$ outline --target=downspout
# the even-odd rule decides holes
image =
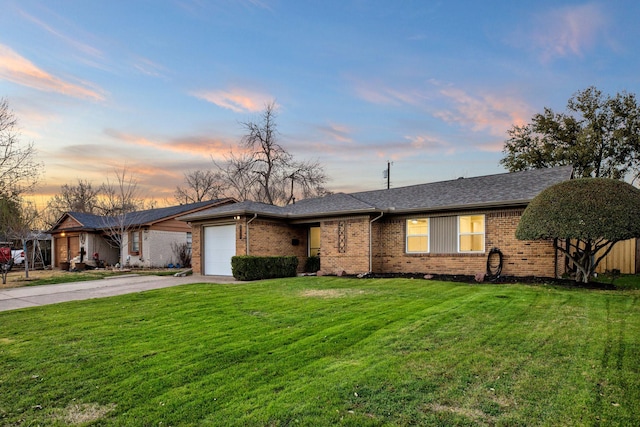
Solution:
[[[554,278],[558,278],[558,239],[556,238],[554,238]]]
[[[384,212],[380,212],[379,216],[371,220],[370,219],[369,230],[369,273],[373,272],[372,271],[372,224],[379,219],[384,215]]]
[[[245,235],[246,239],[246,252],[245,250],[247,257],[250,253],[249,248],[250,241],[249,240],[249,225],[252,221],[256,219],[258,215],[256,212],[253,217],[254,218],[252,218],[246,222],[246,231]]]

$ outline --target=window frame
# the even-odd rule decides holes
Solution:
[[[462,254],[473,253],[486,253],[486,214],[472,214],[470,215],[457,215],[457,239],[458,253],[464,253]],[[482,232],[468,232],[462,233],[460,228],[461,219],[466,217],[470,218],[475,217],[482,217]],[[482,250],[461,250],[461,236],[475,236],[477,235],[482,236]]]
[[[192,253],[193,241],[193,236],[192,232],[186,232],[186,245],[188,253],[190,254]]]
[[[426,254],[430,253],[430,232],[431,230],[430,217],[415,217],[411,218],[407,218],[405,222],[405,253],[410,254]],[[409,237],[426,237],[427,246],[425,251],[422,250],[418,251],[409,251]],[[427,234],[409,234],[409,227],[410,221],[420,221],[422,220],[426,220],[427,228]]]
[[[140,255],[141,251],[142,243],[142,239],[141,232],[139,231],[131,231],[129,234],[129,254],[132,255]],[[136,234],[138,239],[137,242],[138,246],[137,250],[134,250],[134,236],[136,236]]]
[[[313,256],[320,257],[321,253],[321,237],[322,231],[320,226],[311,226],[308,230],[308,237],[307,242],[308,240],[307,251],[307,256],[311,257]],[[317,235],[318,241],[318,247],[312,246],[312,230],[316,231],[317,229],[318,237]]]

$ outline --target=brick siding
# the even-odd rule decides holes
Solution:
[[[201,225],[192,224],[192,260],[191,262],[194,275],[195,274],[202,274],[203,271],[201,261],[202,245],[201,238],[203,230]]]
[[[333,220],[321,221],[321,246],[320,250],[321,272],[329,274],[340,274],[344,272],[348,274],[364,273],[369,271],[369,216],[364,217],[356,217]]]
[[[538,241],[520,241],[515,238],[515,231],[524,209],[506,209],[502,210],[466,212],[463,214],[485,214],[485,252],[465,254],[406,254],[405,249],[405,223],[409,216],[384,217],[372,223],[372,271],[382,273],[419,273],[472,275],[485,272],[488,253],[493,248],[499,248],[504,255],[502,275],[555,277],[555,252],[552,240]],[[371,218],[366,216],[319,220],[321,245],[320,249],[321,271],[326,274],[355,274],[369,272],[369,230]],[[309,224],[293,225],[278,221],[258,218],[249,224],[250,254],[260,256],[294,255],[300,259],[298,270],[302,273],[307,256]],[[202,269],[200,257],[202,248],[201,240],[202,226],[193,225],[193,270],[201,275]],[[236,255],[244,255],[246,242],[246,217],[236,222]],[[562,266],[563,261],[560,255],[558,265]],[[294,239],[299,244],[293,245]]]
[[[405,242],[406,238],[405,221],[412,216],[407,216],[384,220],[374,223],[373,239],[375,248],[374,252],[373,271],[377,272],[449,274],[473,275],[486,272],[486,264],[489,251],[493,248],[499,248],[504,255],[502,275],[554,277],[555,269],[553,241],[520,241],[515,238],[515,232],[523,210],[519,209],[477,212],[463,214],[485,214],[485,253],[425,254],[405,254]]]
[[[299,258],[298,271],[303,271],[308,251],[308,227],[291,225],[276,221],[256,219],[249,224],[249,254],[259,256],[295,256]],[[246,223],[242,220],[238,222],[237,229],[241,225],[243,229],[242,235],[237,231],[236,255],[245,255],[246,241]]]

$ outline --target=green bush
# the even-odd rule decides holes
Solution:
[[[309,256],[306,261],[304,271],[307,273],[314,273],[320,270],[320,257],[318,256]]]
[[[297,273],[298,258],[294,256],[264,257],[251,256],[234,256],[231,261],[232,265],[232,275],[238,280],[246,281],[285,277],[295,277]]]
[[[549,187],[537,195],[523,212],[515,233],[516,239],[525,240],[554,239],[556,249],[565,254],[577,270],[575,280],[585,283],[589,281],[599,263],[618,241],[640,237],[640,190],[625,182],[607,178],[583,178],[566,181]],[[566,247],[557,244],[558,240],[566,242]]]

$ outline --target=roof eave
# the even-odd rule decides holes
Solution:
[[[228,202],[236,202],[234,198],[225,198],[218,201],[218,202],[203,206],[198,208],[194,208],[186,212],[184,212],[149,221],[145,223],[140,224],[140,226],[146,226],[151,227],[157,223],[163,222],[172,219],[180,220],[181,217],[191,215],[204,210],[222,206],[230,203]]]
[[[287,214],[277,214],[264,212],[256,210],[242,209],[243,210],[229,211],[221,213],[204,214],[192,216],[191,214],[178,217],[177,220],[188,222],[193,222],[204,221],[212,219],[220,219],[237,216],[252,216],[256,214],[261,217],[280,218],[287,218]]]
[[[478,209],[504,208],[511,207],[526,207],[531,202],[531,198],[526,200],[516,200],[500,202],[486,202],[466,204],[450,205],[404,209],[388,208],[384,209],[380,209],[377,211],[382,211],[386,214],[404,214],[420,212],[449,211],[475,210]]]
[[[359,209],[352,209],[336,211],[317,212],[313,213],[299,214],[288,214],[286,218],[293,219],[304,219],[313,218],[342,216],[349,215],[359,215],[380,212],[381,210],[374,207],[369,208]]]
[[[178,219],[183,221],[192,222],[202,221],[212,219],[219,219],[237,216],[252,216],[256,214],[260,217],[283,219],[303,219],[324,217],[331,216],[358,215],[377,212],[382,210],[375,208],[360,209],[354,209],[338,211],[333,211],[298,214],[286,213],[280,214],[247,209],[214,214],[207,214],[195,217],[186,218],[188,216],[179,217]]]

